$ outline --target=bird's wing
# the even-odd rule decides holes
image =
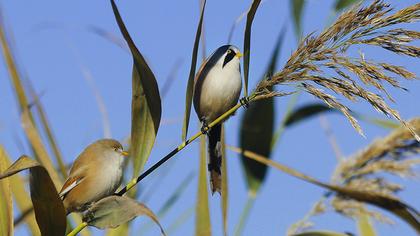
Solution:
[[[207,63],[209,59],[208,57],[200,66],[195,76],[194,80],[194,84],[196,84],[199,76],[202,72],[204,68],[204,67]]]
[[[63,201],[68,192],[69,193],[73,188],[74,188],[78,185],[84,180],[84,176],[82,176],[78,175],[80,176],[69,177],[64,184],[59,194],[60,197]]]
[[[194,107],[199,117],[199,119],[201,119],[200,108],[200,102],[201,92],[205,77],[206,77],[209,71],[209,67],[210,69],[214,63],[213,61],[210,61],[210,57],[209,57],[202,63],[194,79],[193,94],[193,101]]]

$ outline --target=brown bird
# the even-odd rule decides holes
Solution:
[[[193,94],[194,107],[199,119],[205,127],[217,118],[234,106],[238,101],[242,86],[240,67],[240,58],[242,55],[237,47],[230,45],[224,45],[216,50],[201,66],[195,78],[194,85],[194,96]],[[210,129],[207,134],[208,138],[208,148],[209,160],[208,169],[210,173],[210,180],[212,192],[216,191],[220,193],[221,189],[221,173],[222,157],[220,141],[221,141],[221,123]]]
[[[87,210],[89,205],[103,198],[113,194],[119,186],[122,180],[123,172],[122,173],[124,158],[122,157],[128,156],[128,153],[124,151],[122,146],[118,141],[111,139],[101,139],[87,146],[74,162],[68,177],[63,186],[59,194],[64,204],[67,214],[74,212],[81,212]]]

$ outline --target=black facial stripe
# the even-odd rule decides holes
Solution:
[[[229,50],[224,60],[223,64],[222,68],[223,67],[236,56],[236,53],[232,50],[229,49]]]

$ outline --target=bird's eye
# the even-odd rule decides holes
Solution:
[[[223,67],[234,58],[236,54],[232,49],[228,49],[226,52],[226,55],[224,59],[223,66]]]

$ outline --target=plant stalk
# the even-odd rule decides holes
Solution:
[[[205,127],[203,131],[200,131],[174,149],[168,154],[136,178],[134,178],[122,189],[114,194],[121,196],[125,194],[129,190],[139,183],[142,180],[163,164],[195,140],[206,132],[211,128],[225,120],[235,112],[243,105],[239,101],[236,105],[215,120],[208,125],[208,127]],[[82,222],[66,236],[73,236],[77,234],[82,230],[88,225],[86,222]],[[258,100],[258,96],[255,94],[251,94],[250,96],[245,98],[249,103],[255,100]]]

